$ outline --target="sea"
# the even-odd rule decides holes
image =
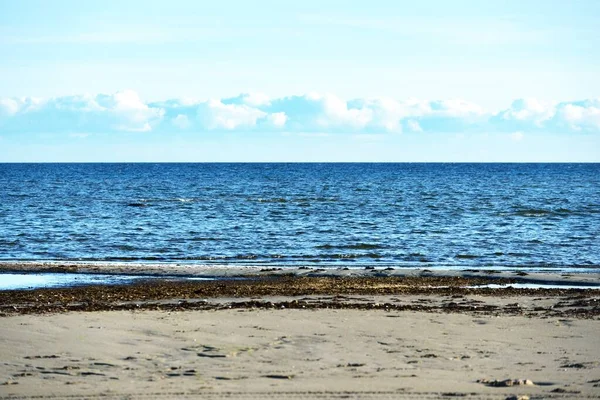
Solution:
[[[350,268],[380,267],[446,269],[490,268],[504,270],[600,271],[600,164],[368,163],[111,163],[7,164],[0,164],[0,261],[48,261],[146,263],[235,266]]]

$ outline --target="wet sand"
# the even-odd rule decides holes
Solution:
[[[128,398],[135,399],[170,398],[327,399],[350,398],[445,398],[454,397],[503,399],[528,395],[532,398],[600,398],[600,290],[536,289],[487,289],[471,287],[500,280],[482,277],[396,276],[295,276],[266,274],[261,278],[221,281],[149,281],[130,286],[104,286],[0,292],[0,398]]]
[[[292,267],[266,267],[237,265],[233,266],[161,263],[83,262],[66,262],[50,261],[46,262],[30,261],[15,262],[11,261],[0,261],[0,272],[24,272],[28,273],[47,272],[95,273],[119,275],[151,275],[157,277],[235,278],[250,278],[287,275],[296,276],[368,277],[458,277],[494,279],[508,279],[514,282],[534,283],[582,284],[600,285],[600,272],[596,269],[574,269],[566,271],[540,270],[522,270],[518,269],[506,270],[490,268],[469,269],[423,268],[399,268],[380,266],[356,267],[324,267],[314,266]]]

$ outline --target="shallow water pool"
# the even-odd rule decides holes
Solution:
[[[144,275],[122,275],[98,274],[61,273],[2,273],[0,276],[0,290],[22,290],[44,288],[71,287],[75,286],[96,285],[130,284],[137,280],[150,279],[156,279],[156,276]],[[209,278],[200,278],[204,280]],[[159,278],[165,279],[163,276]]]
[[[471,288],[479,288],[502,289],[508,288],[521,289],[593,289],[600,290],[600,286],[594,285],[585,285],[583,284],[577,285],[549,284],[539,283],[514,283],[505,285],[497,284],[491,284],[476,286],[471,286]]]

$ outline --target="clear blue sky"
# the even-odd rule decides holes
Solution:
[[[18,1],[0,0],[0,161],[600,161],[600,1],[521,0],[517,1],[251,1]]]

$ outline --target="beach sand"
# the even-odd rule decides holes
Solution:
[[[129,287],[79,288],[8,292],[0,293],[0,398],[47,399],[71,398],[134,399],[194,398],[213,399],[337,399],[468,398],[472,399],[541,398],[600,398],[600,293],[596,290],[499,290],[465,289],[463,281],[403,280],[387,278],[355,280],[348,278],[271,278],[258,282],[157,282]]]

